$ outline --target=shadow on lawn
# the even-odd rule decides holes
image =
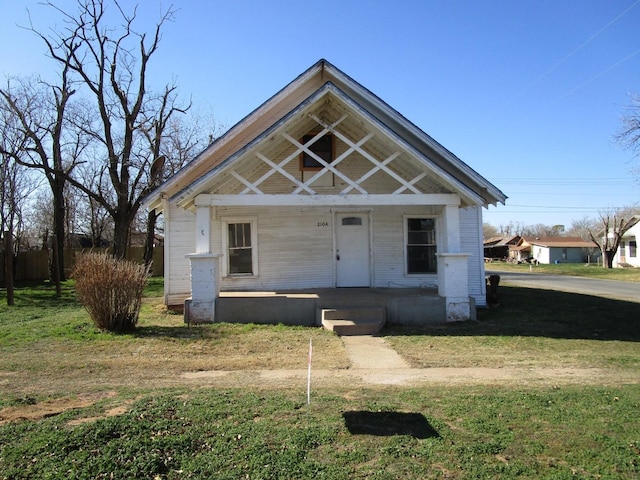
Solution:
[[[354,435],[366,435],[383,436],[406,435],[419,439],[432,438],[440,438],[439,433],[431,426],[426,418],[422,414],[416,413],[407,413],[387,411],[378,412],[366,411],[348,411],[343,413],[345,424],[350,433]]]
[[[185,325],[167,326],[156,326],[158,325],[142,326],[138,325],[130,334],[136,337],[143,338],[155,338],[192,339],[197,339],[212,338],[217,336],[215,331],[210,328],[189,327]]]
[[[478,321],[429,325],[417,327],[401,327],[391,326],[382,331],[384,335],[408,335],[414,334],[439,336],[454,335],[536,336],[553,338],[601,340],[640,341],[640,303],[629,302],[580,294],[530,288],[501,286],[499,292],[500,304],[497,308],[487,309],[478,309]]]

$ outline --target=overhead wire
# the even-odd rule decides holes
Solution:
[[[588,44],[640,3],[640,0],[636,1],[611,20],[581,43],[574,49],[520,90],[501,105],[496,111],[501,110],[523,94],[528,90],[540,82],[577,53]],[[639,53],[639,49],[593,77],[579,85],[569,92],[541,108],[542,109],[574,93],[578,90]]]

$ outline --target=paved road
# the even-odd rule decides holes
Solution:
[[[531,273],[508,272],[492,271],[487,270],[486,275],[497,274],[501,276],[501,283],[507,283],[524,287],[546,289],[584,294],[604,297],[636,302],[640,302],[640,283],[625,282],[617,281],[578,277],[554,275]]]

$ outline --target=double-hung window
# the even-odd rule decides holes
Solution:
[[[436,218],[405,218],[406,259],[406,270],[407,274],[430,274],[437,273],[436,242]]]
[[[254,219],[231,219],[223,222],[224,229],[223,244],[226,255],[225,270],[223,273],[229,276],[248,276],[257,275],[257,247],[256,223]]]

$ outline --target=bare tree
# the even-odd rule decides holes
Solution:
[[[590,240],[591,238],[589,232],[597,230],[598,221],[594,219],[586,216],[581,219],[577,220],[573,220],[570,227],[567,232],[568,235],[582,238],[584,240]]]
[[[483,238],[486,240],[495,237],[499,235],[498,229],[494,226],[488,223],[483,223]]]
[[[196,114],[187,119],[180,117],[174,117],[163,125],[156,122],[151,122],[151,128],[145,132],[147,136],[149,146],[155,159],[150,171],[149,188],[155,188],[181,168],[208,144],[212,142],[217,138],[224,128],[216,122],[212,115],[200,115]],[[158,214],[154,209],[147,213],[144,258],[146,264],[150,264],[152,260]]]
[[[60,74],[60,83],[56,85],[47,84],[38,78],[8,80],[6,87],[0,89],[0,97],[5,115],[3,116],[5,125],[9,125],[13,136],[20,141],[20,149],[7,150],[3,149],[1,153],[11,156],[15,161],[27,167],[39,169],[44,173],[52,193],[53,209],[53,229],[58,245],[63,246],[65,239],[66,204],[64,195],[68,179],[86,143],[81,136],[70,134],[65,123],[70,105],[70,100],[74,92],[67,67]],[[57,258],[53,259],[53,265],[62,280],[64,280],[64,250],[60,247]]]
[[[620,131],[616,137],[616,140],[623,146],[631,150],[636,155],[640,155],[640,95],[636,94],[632,94],[630,97],[630,103],[626,108],[626,110],[622,117],[622,126]]]
[[[2,240],[0,247],[3,247],[5,266],[5,280],[7,291],[7,305],[13,305],[13,284],[15,261],[23,243],[22,239],[25,228],[24,213],[28,198],[37,187],[37,181],[28,169],[16,161],[22,151],[24,137],[18,134],[11,123],[15,120],[4,108],[0,112],[0,160],[0,236]]]
[[[625,208],[605,210],[600,212],[597,229],[590,229],[588,233],[590,238],[598,247],[602,253],[603,263],[603,268],[613,268],[613,259],[618,249],[623,236],[631,227],[638,222],[634,215],[638,213],[638,209],[634,207],[625,207]]]
[[[151,36],[136,31],[137,8],[130,14],[125,12],[117,0],[77,0],[78,11],[74,14],[64,11],[52,2],[44,3],[63,16],[65,26],[50,36],[31,28],[44,42],[51,58],[56,61],[62,70],[71,72],[78,81],[78,88],[87,93],[94,108],[93,122],[78,118],[74,128],[93,139],[104,167],[100,171],[110,182],[114,196],[113,202],[71,177],[69,181],[77,188],[83,191],[109,212],[114,224],[114,256],[124,257],[129,243],[130,227],[139,209],[142,198],[148,190],[149,171],[154,158],[153,152],[141,144],[145,141],[144,131],[153,123],[164,127],[173,114],[185,111],[188,107],[177,107],[175,85],[167,85],[160,94],[153,94],[148,90],[147,71],[149,62],[158,49],[164,24],[173,19],[174,11],[171,7],[162,14]],[[106,25],[106,3],[114,6],[122,23],[120,27]]]
[[[559,236],[563,233],[565,229],[563,225],[554,225],[537,224],[533,225],[528,225],[523,227],[521,234],[525,236],[538,237],[555,237]]]
[[[500,225],[500,233],[505,236],[514,236],[518,235],[519,236],[523,235],[525,227],[523,223],[510,221],[509,223],[504,225]]]

